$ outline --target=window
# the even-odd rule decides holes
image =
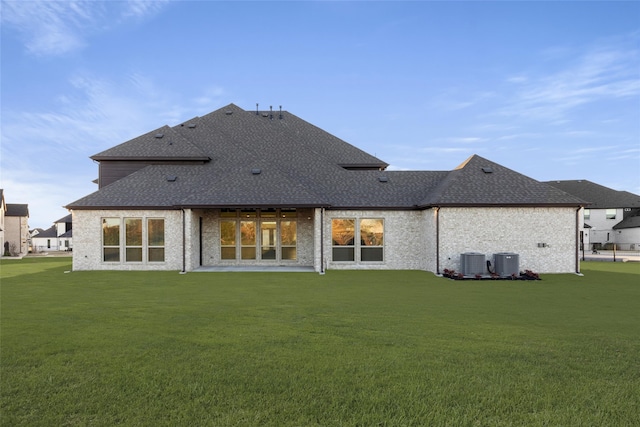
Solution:
[[[355,219],[332,219],[332,254],[333,261],[354,261],[355,251]]]
[[[149,218],[145,220],[141,218],[102,218],[102,234],[103,262],[121,262],[121,252],[123,248],[124,262],[130,263],[155,262],[165,262],[165,241],[164,218]],[[121,240],[121,229],[125,231]],[[68,240],[64,243],[68,247]]]
[[[220,209],[220,260],[227,260],[254,260],[272,261],[283,260],[295,261],[297,258],[296,209],[270,209],[244,209],[240,210],[228,209]]]
[[[221,260],[232,259],[236,259],[236,220],[222,220],[220,223],[220,234],[221,256]]]
[[[246,260],[251,260],[256,259],[256,221],[240,221],[241,247],[241,259]]]
[[[147,219],[147,228],[148,262],[164,262],[165,258],[164,219],[154,219]]]
[[[281,258],[284,260],[297,260],[297,222],[293,220],[288,220],[280,222],[281,228],[280,238],[281,248]],[[283,213],[283,217],[285,216]]]
[[[584,220],[589,220],[590,218],[590,209],[584,209]]]
[[[120,218],[103,218],[102,222],[103,250],[103,262],[120,262]]]
[[[616,217],[616,210],[615,208],[613,209],[606,209],[606,219],[615,219]]]
[[[383,219],[362,219],[360,222],[361,248],[361,262],[383,261],[383,246],[384,234]]]
[[[384,260],[384,253],[383,249],[384,239],[384,223],[383,219],[372,219],[367,218],[363,219],[332,219],[332,257],[333,261],[344,262],[352,262],[356,261],[355,256],[357,250],[360,256],[359,262],[380,262]],[[359,240],[355,239],[356,223],[360,233]]]
[[[125,224],[125,258],[126,262],[142,262],[142,218],[125,218],[124,222]]]

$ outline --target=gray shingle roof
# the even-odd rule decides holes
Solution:
[[[551,181],[545,182],[548,184],[566,192],[589,202],[588,208],[595,209],[620,208],[636,208],[640,207],[640,196],[626,191],[618,191],[592,182],[587,180],[566,180],[562,181]]]
[[[12,217],[29,217],[28,204],[6,204],[6,211],[5,216]]]
[[[193,161],[180,164],[152,164],[66,206],[76,209],[114,208],[243,207],[279,206],[286,207],[320,206],[339,208],[383,208],[412,209],[440,205],[580,205],[582,200],[475,155],[454,171],[385,171],[386,163],[286,111],[272,113],[245,111],[231,104],[204,116],[194,118],[172,128],[165,126],[91,157],[101,161],[117,160],[164,159],[179,158]],[[163,141],[166,137],[175,142],[175,146],[168,148]],[[493,174],[482,173],[481,166],[493,168]],[[163,132],[162,139],[154,136]]]

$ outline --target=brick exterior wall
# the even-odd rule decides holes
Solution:
[[[485,254],[485,258],[494,264],[493,254],[501,252],[518,253],[520,270],[528,269],[538,273],[565,273],[576,272],[576,208],[513,208],[501,207],[499,208],[441,208],[439,212],[440,244],[440,273],[446,268],[461,271],[460,254],[468,252],[477,252]]]
[[[74,210],[72,214],[74,240],[73,259],[73,271],[90,270],[169,270],[182,271],[182,214],[180,210],[125,210],[121,211],[107,210]],[[102,253],[102,218],[118,218],[161,218],[165,219],[165,261],[161,263],[147,263],[103,262]],[[121,228],[120,234],[122,240],[125,231]]]
[[[520,270],[529,269],[539,273],[567,273],[576,271],[576,210],[572,208],[442,208],[436,209],[402,211],[384,210],[325,210],[323,216],[320,209],[299,209],[297,219],[297,261],[282,261],[281,264],[313,266],[319,272],[324,261],[324,269],[348,269],[423,270],[436,272],[438,265],[436,255],[439,249],[439,268],[441,273],[445,268],[461,271],[460,256],[466,252],[480,252],[494,264],[493,254],[500,252],[513,252],[519,255]],[[182,270],[182,211],[145,210],[113,211],[108,210],[88,211],[73,211],[74,237],[73,270]],[[165,218],[165,263],[106,263],[102,261],[102,233],[101,220],[105,217]],[[356,252],[356,262],[333,262],[332,256],[331,221],[335,218],[379,218],[384,220],[384,260],[380,262],[360,262]],[[200,218],[202,218],[202,266],[269,264],[264,261],[220,260],[220,245],[219,210],[187,210],[185,214],[186,233],[185,270],[191,271],[200,265]]]

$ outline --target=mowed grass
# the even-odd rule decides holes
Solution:
[[[190,273],[182,276],[176,272],[71,272],[70,258],[29,258],[19,261],[1,260],[1,424],[8,426],[414,426],[436,425],[503,426],[638,426],[640,401],[640,263],[583,263],[583,275],[542,275],[542,281],[454,281],[415,271],[330,271],[324,276],[308,273]]]

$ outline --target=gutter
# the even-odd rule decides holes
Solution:
[[[324,213],[325,209],[326,208],[322,207],[320,213],[320,223],[321,227],[320,234],[320,250],[321,254],[320,261],[321,262],[320,269],[320,275],[324,275],[325,274],[324,263]]]
[[[576,212],[575,233],[575,268],[576,274],[580,274],[580,265],[579,252],[580,246],[579,215],[582,206],[577,208]]]
[[[436,223],[436,274],[440,276],[440,253],[439,249],[440,243],[440,235],[439,231],[440,229],[439,216],[439,212],[440,208],[439,206],[434,208],[435,209]]]
[[[186,274],[186,229],[185,231],[186,225],[185,210],[181,208],[182,214],[182,270],[179,274]]]

